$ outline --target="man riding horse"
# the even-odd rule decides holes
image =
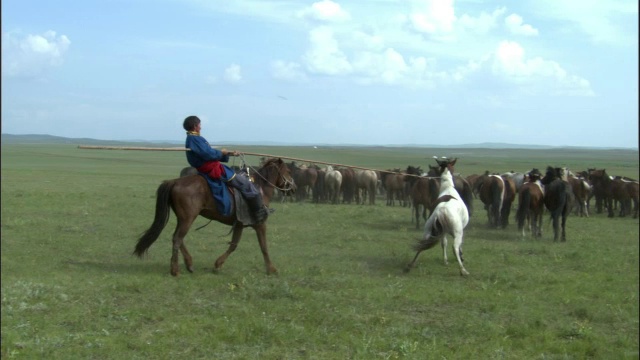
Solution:
[[[189,116],[183,121],[183,126],[187,133],[185,147],[191,149],[186,154],[187,160],[190,165],[195,168],[201,173],[207,174],[214,182],[221,184],[225,183],[241,192],[249,207],[254,221],[258,224],[264,222],[267,218],[269,213],[263,203],[262,196],[247,176],[241,174],[237,174],[229,167],[221,163],[228,162],[230,156],[238,156],[238,151],[229,151],[225,149],[219,150],[212,148],[205,138],[200,135],[201,127],[201,120],[196,116]]]

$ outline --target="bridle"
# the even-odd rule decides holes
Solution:
[[[257,174],[263,181],[271,186],[276,189],[284,192],[288,192],[295,189],[295,184],[292,177],[288,178],[284,176],[279,167],[279,166],[272,162],[268,166],[275,166],[278,176],[282,181],[284,185],[280,187],[266,179],[260,172],[250,165],[246,165],[247,171],[250,178],[249,169],[253,170],[254,174]]]

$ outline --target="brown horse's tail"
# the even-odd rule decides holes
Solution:
[[[133,253],[139,257],[142,257],[148,249],[157,239],[166,225],[168,221],[170,213],[170,204],[171,200],[170,195],[175,182],[176,181],[165,181],[157,188],[157,197],[155,215],[152,225],[142,234],[137,243]]]

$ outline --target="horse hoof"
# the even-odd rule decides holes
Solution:
[[[271,266],[267,268],[267,275],[277,274],[277,272],[278,272],[276,268],[272,266]]]
[[[465,270],[461,270],[460,275],[463,276],[468,276],[469,274],[470,273]]]
[[[187,269],[190,273],[193,273],[194,272],[194,268],[192,266],[188,266]]]

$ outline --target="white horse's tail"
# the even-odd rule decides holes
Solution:
[[[418,252],[426,250],[431,248],[435,246],[439,241],[439,237],[434,236],[430,235],[425,236],[427,237],[418,240],[417,244],[414,245],[413,249]]]
[[[424,235],[422,239],[418,240],[418,243],[414,247],[414,251],[421,251],[429,249],[433,247],[438,243],[440,238],[446,230],[444,224],[442,224],[436,211],[431,216],[427,221],[425,225]],[[440,210],[439,208],[434,211]]]

